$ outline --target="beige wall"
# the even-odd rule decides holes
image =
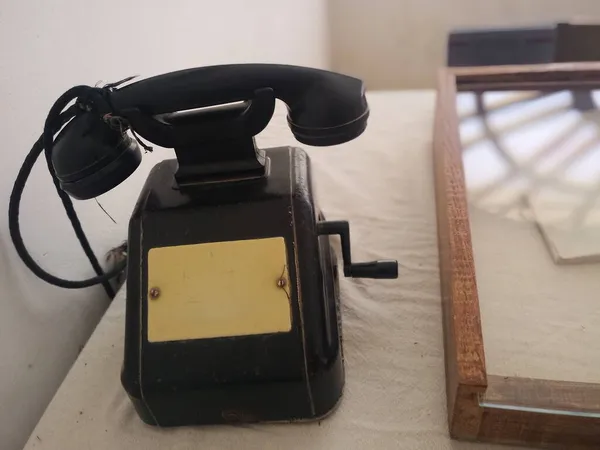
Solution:
[[[333,69],[362,77],[370,89],[409,88],[433,87],[436,69],[445,62],[447,31],[460,27],[535,25],[567,20],[574,17],[600,20],[600,0],[386,0],[329,0],[329,17],[331,38],[330,49]]]

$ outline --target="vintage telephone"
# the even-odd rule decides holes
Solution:
[[[162,147],[173,148],[177,158],[161,162],[151,169],[129,223],[125,347],[122,382],[143,421],[159,426],[236,422],[308,420],[322,417],[333,409],[341,397],[344,379],[339,306],[337,258],[330,243],[330,235],[340,235],[345,277],[397,278],[397,261],[351,262],[348,222],[327,220],[315,204],[309,158],[302,149],[289,147],[256,149],[254,138],[270,121],[277,97],[288,105],[288,125],[298,141],[315,146],[338,145],[358,137],[365,129],[369,112],[361,80],[340,74],[295,66],[252,64],[205,67],[169,73],[122,86],[121,82],[98,88],[79,86],[62,95],[50,111],[43,134],[26,159],[15,184],[9,207],[10,230],[16,249],[27,266],[46,281],[69,289],[105,283],[123,268],[104,274],[92,254],[69,198],[88,199],[103,194],[125,180],[140,164],[139,136]],[[53,178],[78,237],[99,276],[84,281],[67,281],[50,275],[31,258],[22,241],[18,223],[19,202],[34,160],[44,151]]]

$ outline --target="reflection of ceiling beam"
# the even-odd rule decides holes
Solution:
[[[498,136],[491,128],[488,120],[489,116],[484,104],[483,98],[483,94],[479,93],[476,96],[476,106],[477,114],[481,117],[482,121],[485,138],[494,144],[494,148],[503,160],[507,162],[511,169],[518,169],[519,165],[503,147],[499,141]]]
[[[528,161],[520,166],[511,156],[499,141],[497,132],[493,131],[489,126],[488,117],[489,112],[484,105],[482,93],[476,93],[476,113],[481,117],[484,130],[483,136],[492,143],[495,150],[502,159],[507,162],[510,167],[506,175],[482,188],[470,191],[469,196],[471,202],[479,203],[521,175],[530,180],[529,194],[539,191],[542,187],[556,185],[557,176],[562,173],[596,147],[598,140],[597,135],[588,139],[579,145],[577,149],[569,154],[557,167],[546,175],[535,174],[535,167],[546,158],[550,156],[571,139],[575,132],[581,128],[588,119],[600,125],[600,119],[595,109],[595,114],[590,113],[590,105],[594,105],[590,91],[579,92],[573,93],[573,102],[576,109],[585,111],[583,115],[584,121],[573,124],[564,130]],[[600,195],[600,182],[599,189],[585,194],[586,198],[581,206],[581,211],[577,212],[578,216],[586,213]],[[561,183],[560,188],[565,191],[573,191],[582,195],[581,188]],[[508,202],[501,208],[495,213],[505,214],[512,210],[514,205]],[[520,121],[519,126],[524,126],[531,122],[531,117],[524,123]],[[548,112],[544,111],[543,117]]]
[[[504,186],[518,176],[524,175],[531,180],[531,194],[543,187],[551,186],[557,184],[556,180],[558,175],[563,172],[589,152],[595,148],[598,142],[596,137],[589,139],[580,145],[577,150],[572,153],[562,162],[558,168],[545,175],[536,174],[532,169],[535,165],[543,160],[544,155],[537,155],[525,164],[511,169],[505,176],[486,186],[470,193],[470,199],[476,203],[480,202],[485,198]],[[562,183],[560,187],[563,191],[581,193],[581,188]],[[570,137],[566,132],[561,137]],[[549,146],[547,150],[554,148]],[[549,156],[548,152],[545,156]],[[581,124],[576,125],[581,127]]]
[[[504,134],[509,133],[529,124],[538,121],[550,118],[558,114],[569,111],[572,107],[568,106],[559,106],[538,112],[526,118],[521,118],[505,125],[493,131],[494,134]],[[484,134],[480,136],[476,136],[463,142],[463,148],[468,151],[468,147],[469,147],[488,135],[484,132]],[[489,124],[485,123],[484,126],[490,130]],[[478,98],[482,95],[478,92],[477,96]],[[478,110],[477,115],[481,114]],[[488,116],[486,113],[485,115],[486,119]]]
[[[501,98],[496,100],[492,103],[488,103],[486,111],[491,112],[499,110],[507,106],[512,106],[529,101],[543,98],[549,94],[536,91],[518,91],[509,93]],[[464,120],[478,115],[478,110],[473,111],[459,116],[459,120]],[[482,93],[472,93],[476,96],[478,96]]]

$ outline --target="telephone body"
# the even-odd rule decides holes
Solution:
[[[143,422],[157,426],[310,420],[322,418],[334,409],[343,394],[344,374],[337,256],[330,242],[330,235],[340,235],[344,275],[350,277],[397,278],[396,261],[351,262],[348,222],[327,220],[315,201],[310,159],[305,151],[296,147],[257,148],[253,137],[267,126],[278,98],[288,106],[288,124],[297,141],[314,146],[340,145],[359,136],[366,128],[369,110],[360,79],[322,70],[282,65],[246,64],[188,69],[104,89],[77,89],[57,102],[55,114],[74,96],[79,110],[50,145],[52,168],[62,190],[77,199],[93,198],[117,186],[135,170],[141,161],[140,137],[157,145],[174,149],[176,157],[159,163],[152,169],[141,192],[128,227],[125,347],[121,381]]]

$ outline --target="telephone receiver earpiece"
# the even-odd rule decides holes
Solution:
[[[275,98],[282,100],[288,107],[288,124],[294,136],[299,142],[313,146],[327,146],[340,144],[356,138],[365,130],[369,112],[362,81],[352,77],[323,70],[294,66],[263,64],[242,64],[205,67],[179,71],[149,78],[107,92],[108,109],[87,111],[76,116],[57,137],[52,154],[54,169],[63,189],[75,198],[84,199],[95,197],[115,187],[135,171],[141,160],[141,154],[136,142],[123,131],[105,120],[106,114],[117,117],[150,142],[166,147],[197,147],[194,151],[202,158],[203,144],[233,138],[235,133],[256,135],[266,124],[272,115]],[[228,104],[236,102],[246,102],[241,106],[222,106],[215,111],[190,113],[188,121],[177,119],[172,113]],[[236,130],[227,130],[223,121],[218,119],[219,115],[238,115]],[[223,133],[215,135],[215,129],[223,129]],[[257,108],[252,109],[252,101],[257,102]],[[209,125],[202,127],[204,121],[209,120]]]
[[[141,162],[141,153],[137,142],[124,131],[112,127],[97,114],[92,112],[84,112],[69,122],[56,139],[52,151],[52,160],[55,172],[61,184],[62,189],[75,199],[90,199],[106,193],[127,179],[137,168]]]

